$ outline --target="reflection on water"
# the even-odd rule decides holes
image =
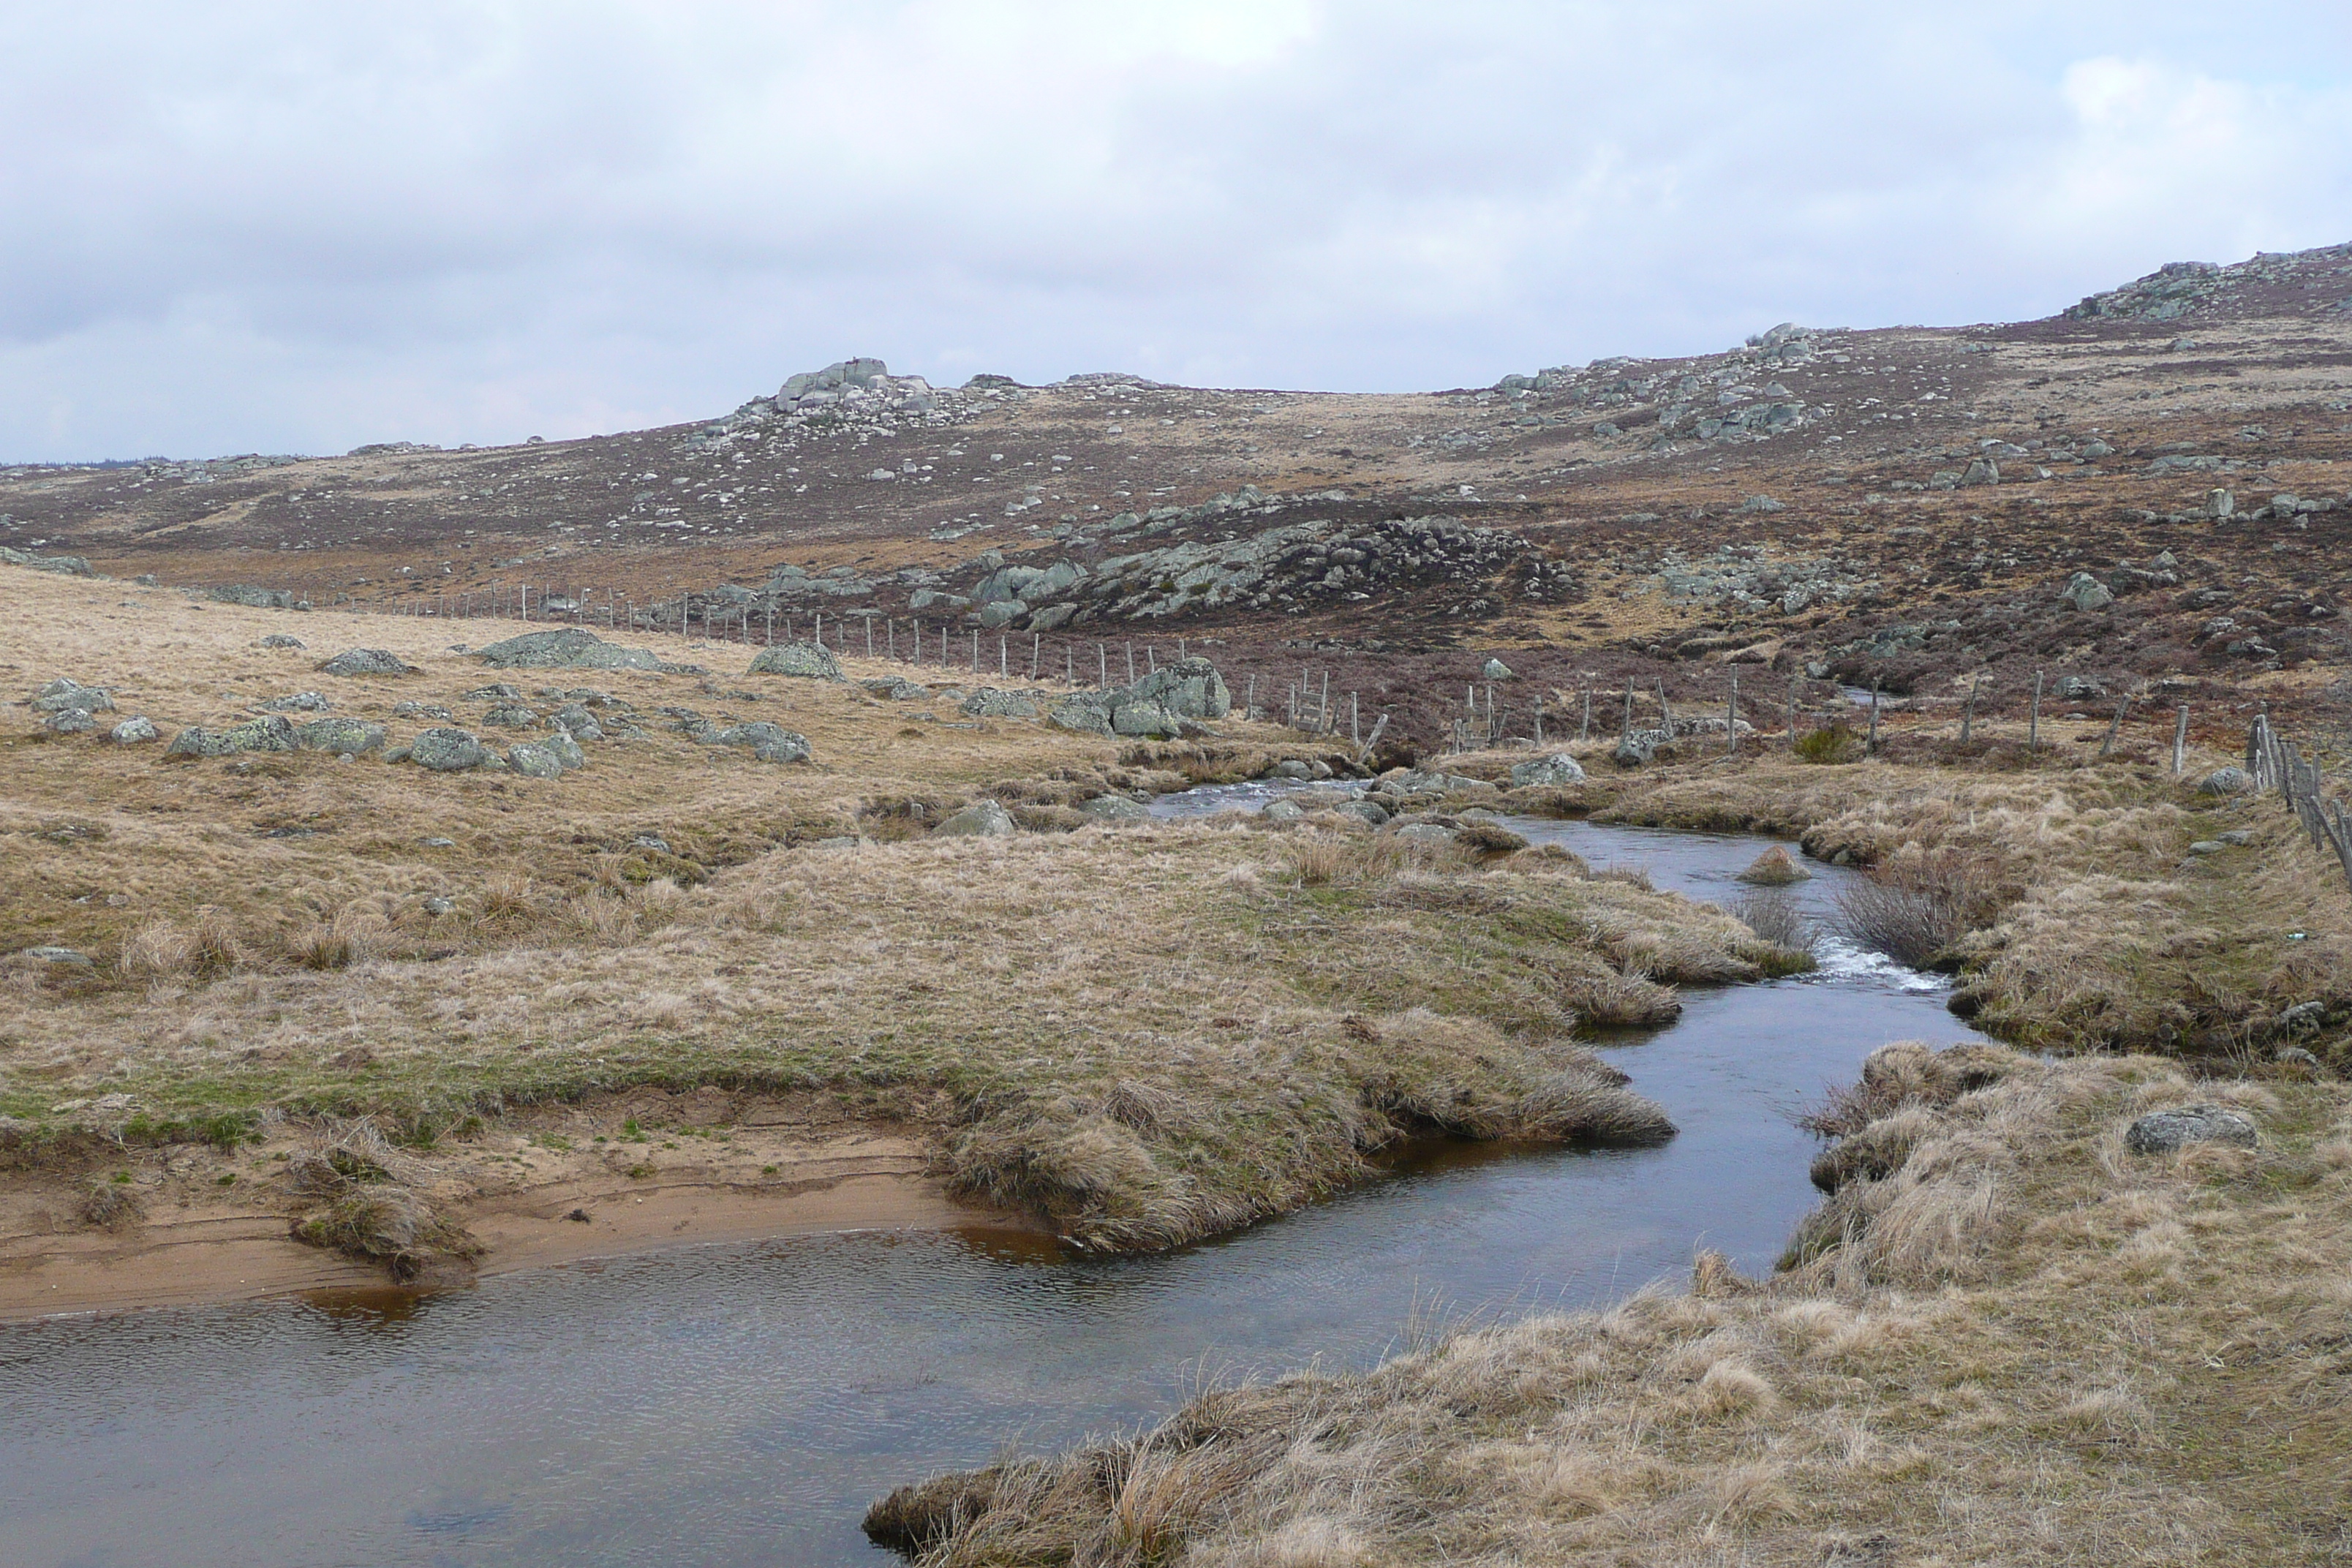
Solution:
[[[790,1564],[874,1562],[856,1522],[871,1496],[930,1469],[984,1461],[1007,1439],[1043,1447],[1162,1413],[1207,1376],[1377,1359],[1433,1301],[1457,1322],[1602,1300],[1684,1270],[1702,1245],[1763,1270],[1812,1197],[1804,1174],[1812,1146],[1788,1116],[1887,1039],[1975,1037],[1944,1013],[1937,983],[1846,948],[1820,974],[1749,987],[1689,993],[1677,1026],[1609,1053],[1682,1129],[1664,1148],[1605,1151],[1423,1143],[1400,1154],[1389,1177],[1308,1211],[1166,1256],[1075,1260],[1026,1233],[866,1234],[705,1247],[506,1277],[444,1297],[350,1291],[303,1305],[244,1306],[0,1328],[0,1552],[11,1564]],[[1512,819],[1517,831],[1571,847],[1595,864],[1645,866],[1659,887],[1720,900],[1767,841]],[[1822,868],[1791,896],[1823,917],[1841,872]]]

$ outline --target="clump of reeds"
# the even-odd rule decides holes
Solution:
[[[1736,879],[1751,886],[1773,888],[1789,886],[1811,879],[1811,873],[1805,869],[1785,846],[1774,845],[1760,854]]]
[[[1804,952],[1812,952],[1820,935],[1814,924],[1793,898],[1776,889],[1748,890],[1733,900],[1728,911],[1748,927],[1761,940],[1779,947]]]
[[[323,1207],[293,1219],[289,1231],[296,1240],[383,1265],[396,1279],[406,1280],[455,1265],[468,1265],[480,1257],[484,1247],[463,1226],[441,1215],[417,1186],[427,1174],[422,1163],[394,1147],[373,1121],[364,1119],[328,1126],[295,1151],[288,1164],[287,1178],[298,1193],[326,1199]]]
[[[1941,961],[1969,931],[1994,922],[2010,899],[1987,861],[1969,854],[1948,852],[1900,858],[1879,866],[1839,889],[1836,900],[1840,924],[1850,938],[1914,968],[1927,968]]]
[[[144,1203],[134,1185],[120,1177],[91,1182],[82,1194],[77,1211],[84,1223],[98,1228],[121,1230],[135,1226],[144,1218]]]

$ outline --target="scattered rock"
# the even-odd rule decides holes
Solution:
[[[837,658],[831,648],[814,643],[791,642],[765,647],[750,662],[749,672],[840,681],[845,679]]]
[[[1482,666],[1482,679],[1490,681],[1508,681],[1516,679],[1513,672],[1499,658],[1490,657]]]
[[[1343,802],[1335,808],[1340,814],[1355,816],[1377,829],[1391,820],[1391,814],[1380,805],[1370,800],[1358,799]]]
[[[407,748],[406,760],[434,772],[465,771],[482,766],[490,754],[470,732],[453,727],[435,727],[420,732]]]
[[[960,706],[960,712],[970,717],[1035,718],[1045,693],[1031,691],[1010,691],[983,688],[969,695]]]
[[[2078,675],[2067,675],[2061,677],[2052,684],[2050,690],[2052,695],[2063,700],[2081,700],[2105,698],[2109,689],[2102,683],[2093,679]]]
[[[336,655],[316,667],[320,672],[338,677],[386,676],[404,676],[420,672],[386,649],[355,648]]]
[[[1295,801],[1284,798],[1277,798],[1267,803],[1261,810],[1260,815],[1266,820],[1277,822],[1297,822],[1307,815],[1304,808]]]
[[[510,747],[505,757],[507,767],[524,776],[541,779],[559,779],[566,770],[563,762],[551,747],[530,742],[520,742]]]
[[[1513,787],[1541,786],[1562,786],[1585,782],[1585,771],[1576,758],[1565,752],[1558,752],[1542,758],[1514,764],[1508,775]]]
[[[1016,828],[1005,807],[992,798],[973,804],[951,815],[939,824],[932,833],[940,836],[1012,837]]]
[[[761,721],[714,731],[707,739],[707,743],[748,747],[758,760],[774,764],[810,762],[814,751],[804,735],[784,730],[771,722]]]
[[[1075,692],[1055,700],[1047,709],[1045,719],[1048,724],[1071,731],[1108,736],[1113,734],[1109,705],[1104,693],[1089,690]]]
[[[2190,843],[2188,847],[2190,854],[2200,856],[2207,856],[2221,853],[2229,847],[2217,840],[2198,840]]]
[[[89,732],[96,729],[96,721],[89,711],[78,709],[69,709],[48,714],[45,720],[45,727],[49,732],[61,735]]]
[[[428,915],[436,918],[453,914],[457,907],[454,900],[445,896],[427,896],[423,901],[422,907]]]
[[[127,744],[152,742],[160,739],[160,731],[152,721],[143,716],[137,716],[125,721],[114,727],[110,736],[115,742]]]
[[[461,700],[469,702],[521,702],[525,695],[521,689],[509,683],[499,682],[474,689],[465,693]]]
[[[36,712],[49,714],[76,710],[87,713],[112,710],[115,705],[108,689],[82,685],[69,678],[60,678],[47,682],[37,690],[30,703]]]
[[[289,634],[278,633],[267,635],[259,640],[257,646],[264,648],[304,650],[307,646],[302,640]]]
[[[2102,583],[2087,572],[2076,572],[2060,594],[2059,598],[2074,609],[2085,612],[2101,610],[2110,606],[2116,602],[2114,594]]]
[[[1276,763],[1269,769],[1265,776],[1276,779],[1304,781],[1311,779],[1313,775],[1309,765],[1305,760],[1288,759]]]
[[[901,701],[922,700],[932,695],[929,689],[896,675],[865,680],[859,683],[869,694],[889,700]]]
[[[93,960],[80,951],[62,946],[38,946],[22,950],[25,955],[52,964],[84,968],[94,967]]]
[[[249,721],[215,731],[192,726],[176,733],[165,754],[212,757],[251,752],[282,752],[296,750],[295,731],[289,721],[281,716],[272,715]]]
[[[1116,795],[1103,795],[1080,803],[1076,808],[1081,815],[1099,820],[1118,822],[1148,820],[1150,815],[1145,805],[1127,796]]]
[[[2209,520],[2221,521],[2230,519],[2235,512],[2234,494],[2228,489],[2217,488],[2209,491],[2204,507],[2204,514]]]
[[[455,717],[450,710],[439,705],[405,700],[394,705],[393,716],[403,718],[420,718],[446,721]]]
[[[322,695],[315,691],[305,691],[263,702],[258,706],[268,711],[301,711],[324,712],[333,705]]]
[[[1412,843],[1424,843],[1435,846],[1453,846],[1454,837],[1452,829],[1435,823],[1422,822],[1407,824],[1395,829],[1395,837],[1400,840]]]
[[[382,750],[387,742],[383,726],[347,717],[332,717],[312,721],[298,726],[294,731],[296,742],[300,748],[358,756]]]
[[[2193,1143],[2214,1142],[2253,1148],[2259,1141],[2255,1124],[2243,1114],[2218,1106],[2205,1104],[2147,1114],[2131,1123],[2126,1133],[2126,1144],[2132,1152],[2141,1154],[2175,1152]]]
[[[661,669],[664,662],[651,651],[606,642],[583,628],[566,627],[520,635],[480,648],[476,655],[488,667],[505,668],[561,668]]]
[[[1762,852],[1736,879],[1755,886],[1774,887],[1787,886],[1811,879],[1812,874],[1803,868],[1784,846],[1776,845]]]
[[[2244,769],[2234,766],[2224,766],[2206,775],[2197,785],[2198,792],[2204,795],[2227,796],[2244,794],[2253,787],[2253,777]]]
[[[527,729],[539,727],[539,716],[533,710],[519,704],[504,703],[488,710],[483,716],[482,722],[502,728]]]
[[[1979,456],[1970,459],[1958,482],[1961,486],[1997,485],[2000,480],[2000,470],[1997,463],[1989,457]]]

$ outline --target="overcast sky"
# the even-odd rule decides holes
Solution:
[[[2160,265],[2352,240],[2352,4],[2310,4],[1569,3],[1331,0],[647,4],[195,5],[11,0],[0,31],[0,460],[344,449],[365,440],[490,441],[587,434],[719,415],[801,370],[861,353],[950,384],[984,369],[1034,382],[1108,368],[1193,384],[1381,390],[1472,384],[1552,363],[1717,350],[1782,319],[1828,326],[2039,317]]]

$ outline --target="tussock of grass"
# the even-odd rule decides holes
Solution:
[[[1822,1112],[1849,1142],[1890,1118],[1909,1121],[1906,1150],[1883,1172],[1855,1173],[1824,1206],[1835,1240],[1793,1270],[1751,1281],[1702,1255],[1688,1295],[1651,1290],[1601,1311],[1547,1316],[1433,1341],[1361,1375],[1315,1371],[1205,1394],[1150,1430],[904,1488],[875,1506],[868,1531],[931,1567],[1159,1561],[1224,1568],[1286,1562],[1702,1563],[2160,1563],[2214,1560],[2320,1564],[2338,1552],[2352,1440],[2345,1271],[2352,1262],[2352,1155],[2324,1157],[2352,1128],[2352,1101],[2341,1086],[2201,1084],[2153,1058],[2044,1060],[1985,1047],[1941,1053],[1906,1046],[1878,1054],[1862,1083]],[[2218,1095],[2259,1116],[2265,1147],[2143,1160],[2122,1152],[2121,1128],[2144,1110]]]

